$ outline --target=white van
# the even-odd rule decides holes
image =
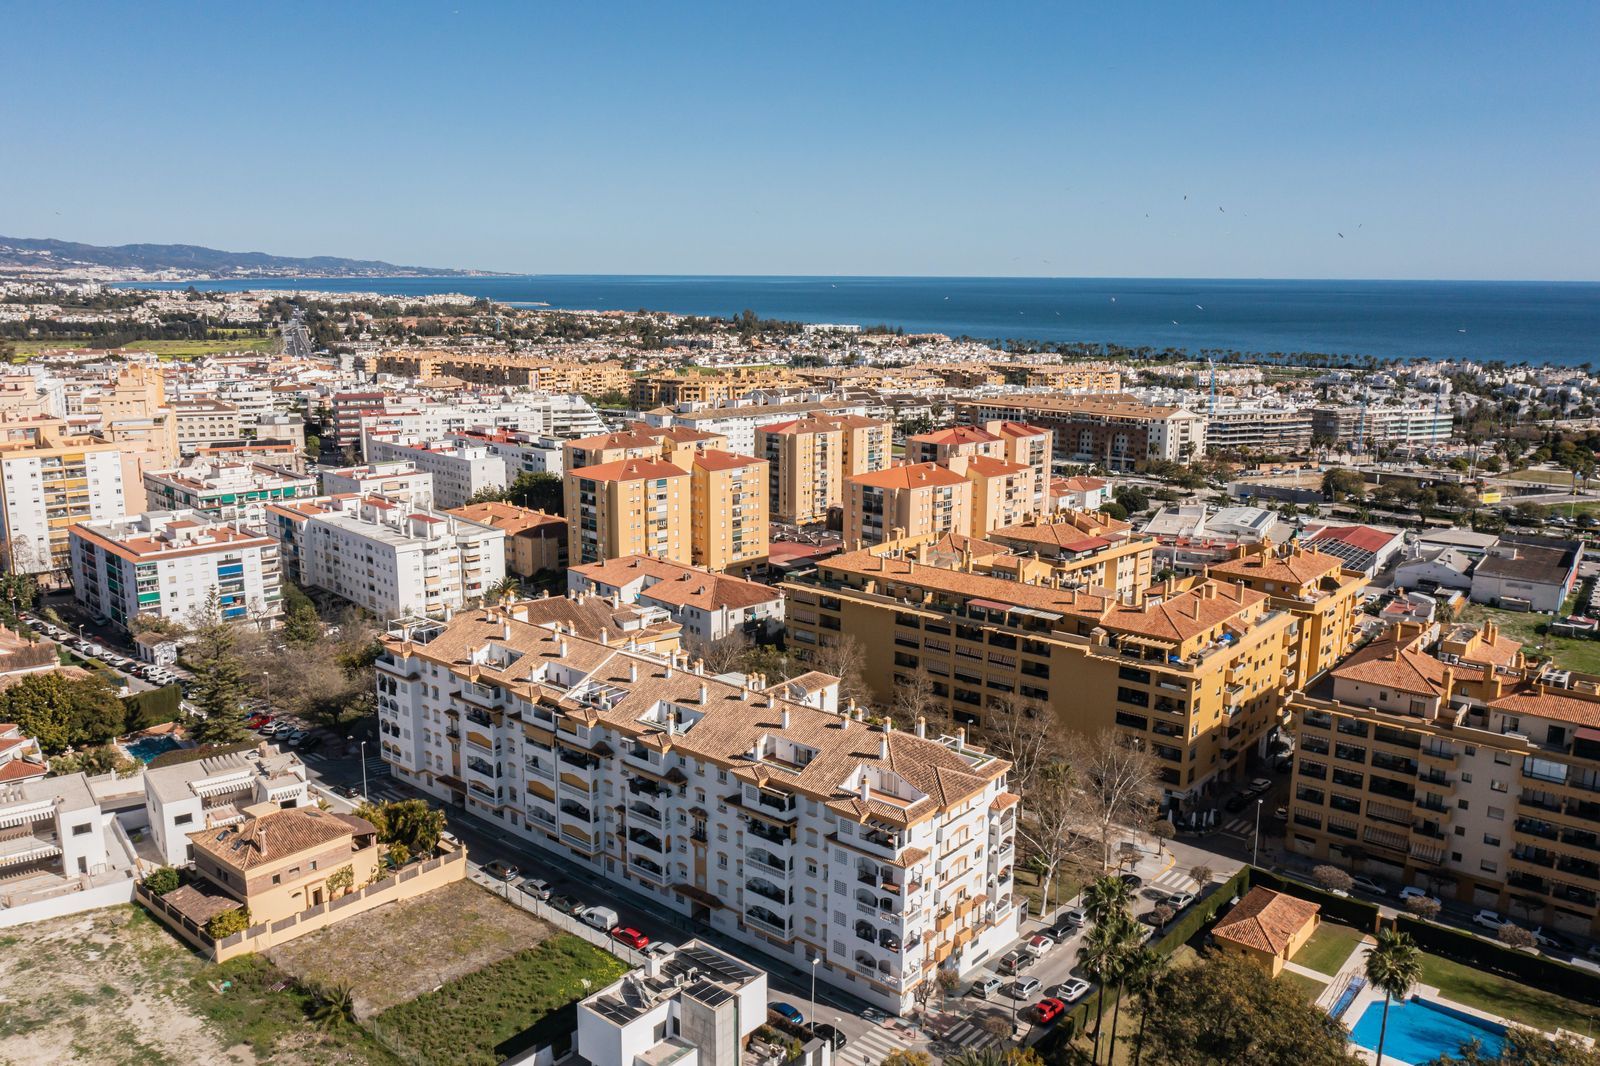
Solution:
[[[586,908],[579,916],[581,920],[595,928],[608,932],[620,923],[619,915],[612,909],[601,906]]]

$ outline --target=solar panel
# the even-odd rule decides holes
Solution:
[[[678,954],[680,958],[686,956],[688,961],[696,967],[712,974],[724,981],[735,983],[741,983],[754,977],[754,971],[720,954],[701,947],[680,948]]]
[[[709,1007],[716,1007],[733,998],[733,993],[721,985],[715,984],[707,980],[700,980],[684,989],[685,994]]]

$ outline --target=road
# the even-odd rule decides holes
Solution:
[[[303,311],[297,309],[281,329],[286,354],[293,358],[303,359],[311,357],[313,348],[310,336],[303,319]]]

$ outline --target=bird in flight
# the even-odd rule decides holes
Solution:
[[[1203,306],[1198,304],[1195,304],[1196,309],[1203,310],[1204,310]]]
[[[1337,234],[1340,239],[1344,239],[1344,235],[1342,232],[1338,232]]]

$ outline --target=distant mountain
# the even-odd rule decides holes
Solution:
[[[186,278],[476,276],[490,272],[395,265],[387,262],[324,256],[302,258],[277,256],[256,252],[229,252],[198,246],[175,244],[134,244],[108,247],[56,240],[0,237],[0,273],[55,274],[89,273],[97,277],[117,276],[135,280],[164,276],[182,280]]]

